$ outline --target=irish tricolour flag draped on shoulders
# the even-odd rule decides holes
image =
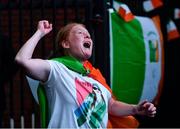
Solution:
[[[152,19],[144,17],[136,16],[131,16],[129,20],[124,20],[123,16],[125,17],[131,13],[126,5],[122,4],[118,2],[114,1],[114,5],[115,11],[112,9],[109,10],[110,24],[110,53],[111,75],[111,86],[113,93],[117,98],[117,99],[128,103],[132,103],[136,104],[140,101],[146,99],[152,101],[159,96],[162,86],[160,86],[162,81],[162,74],[163,70],[162,68],[163,64],[162,60],[163,60],[162,42],[161,31],[157,26]],[[123,14],[121,11],[124,7]]]

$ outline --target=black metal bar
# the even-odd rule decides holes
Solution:
[[[2,128],[2,124],[3,122],[2,123],[3,117],[3,113],[4,111],[3,106],[0,105],[0,128]],[[0,91],[1,95],[0,93],[0,97],[1,97],[3,98],[1,98],[0,99],[0,100],[4,99],[3,96],[4,96],[5,93],[4,93],[4,88],[2,88],[3,86],[3,82],[1,78],[0,80],[0,86],[1,84],[0,90],[3,90],[3,91]],[[1,21],[2,20],[1,17],[1,8],[0,11],[0,40],[1,40],[1,36],[2,30],[1,31],[2,26]],[[0,71],[2,68],[2,62],[1,57],[2,59],[1,53],[0,51]],[[0,45],[0,49],[1,51],[1,47]],[[1,44],[1,41],[0,42]],[[2,108],[2,109],[1,110],[1,108]]]
[[[41,0],[41,21],[43,19],[44,21],[44,16],[45,4],[45,0]],[[45,42],[43,37],[41,45],[42,54],[42,57],[45,57],[45,46],[44,42]]]
[[[68,13],[68,11],[67,0],[64,0],[64,25],[66,25],[68,21],[67,17]]]
[[[106,32],[109,32],[109,25],[108,10],[106,0],[101,0],[102,6],[102,20],[103,18],[102,22],[103,21],[102,23],[103,33],[102,37],[104,37],[103,40],[102,44],[100,45],[104,47],[103,49],[104,49],[103,53],[104,57],[104,63],[102,67],[103,67],[104,75],[108,84],[110,84],[110,63],[109,50],[110,46],[109,48],[109,34]]]
[[[33,33],[33,0],[30,0],[30,35],[34,34]]]
[[[88,29],[90,28],[91,24],[90,24],[92,17],[92,13],[91,0],[86,0],[85,5],[85,21],[84,22],[86,23],[84,23]]]
[[[2,32],[2,23],[1,20],[2,22],[2,17],[1,10],[0,8],[0,35]]]
[[[92,23],[93,15],[93,9],[92,11],[93,7],[92,0],[86,0],[84,4],[85,6],[85,19],[84,23],[86,26],[86,27],[91,35],[92,39],[94,39]],[[95,63],[95,51],[93,51],[92,56],[90,59],[90,60],[94,65]],[[95,45],[94,43],[94,47],[95,49]]]
[[[55,30],[56,24],[56,0],[53,0],[53,15],[51,16],[53,16],[52,20],[53,28],[53,54],[55,52],[57,48],[56,47],[55,41],[56,35],[56,28]]]
[[[30,35],[33,35],[33,0],[30,0]],[[34,101],[34,98],[32,97],[31,101],[32,101],[32,115],[34,115],[34,118],[36,118],[36,107],[35,107],[35,101]],[[32,128],[35,128],[36,127],[36,124],[34,123],[34,125],[33,125],[33,119],[31,118],[32,121]],[[33,116],[30,116],[33,117]],[[35,121],[34,122],[35,122]],[[34,126],[34,127],[33,127]]]
[[[13,84],[11,80],[10,82],[9,86],[10,84],[9,95],[9,106],[10,110],[9,108],[10,112],[10,121],[13,120],[14,116],[14,111],[13,110],[14,106],[13,99],[13,92],[14,94],[13,89]],[[9,41],[11,45],[12,43],[12,13],[11,6],[11,2],[12,1],[8,0],[8,26],[9,24],[8,28],[9,38],[10,36]],[[10,125],[11,126],[14,126],[12,125],[11,124],[10,122]]]
[[[80,8],[79,4],[79,0],[74,0],[75,10],[75,18],[76,22],[79,22],[79,8]]]
[[[21,127],[25,128],[24,127],[24,120],[23,122],[24,118],[23,120],[24,116],[24,91],[23,87],[24,81],[24,75],[22,69],[20,72],[20,109],[21,109],[20,113],[21,117],[20,115],[21,119]],[[22,15],[23,9],[23,1],[21,0],[19,0],[19,45],[22,46],[23,44],[23,13]]]
[[[113,0],[108,1],[110,2],[110,6],[112,9],[113,5]]]
[[[97,60],[95,60],[97,67],[99,67],[106,79],[108,84],[109,84],[110,78],[110,73],[109,64],[110,66],[109,59],[109,36],[107,32],[109,32],[108,29],[108,20],[107,5],[106,0],[99,0],[94,2],[96,6],[94,11],[96,12],[95,16],[98,17],[99,20],[94,22],[95,33],[96,37],[95,38],[95,49],[96,53],[95,58]]]

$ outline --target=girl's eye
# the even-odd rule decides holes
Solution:
[[[82,31],[78,31],[78,34],[82,34],[83,32]]]

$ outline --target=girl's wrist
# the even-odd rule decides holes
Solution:
[[[39,37],[40,39],[45,35],[41,30],[37,29],[36,33]]]
[[[132,103],[131,107],[132,105],[132,115],[137,115],[138,113],[138,109],[137,105],[133,105]]]

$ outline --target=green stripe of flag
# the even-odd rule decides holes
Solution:
[[[112,28],[112,38],[113,44],[111,44],[112,48],[111,49],[111,59],[112,57],[111,66],[112,84],[112,88],[114,95],[120,100],[129,103],[138,103],[141,96],[141,93],[143,88],[145,72],[145,47],[143,39],[143,35],[140,23],[135,19],[129,22],[127,22],[123,21],[116,12],[112,12],[114,13],[111,13],[111,21],[110,25]]]

